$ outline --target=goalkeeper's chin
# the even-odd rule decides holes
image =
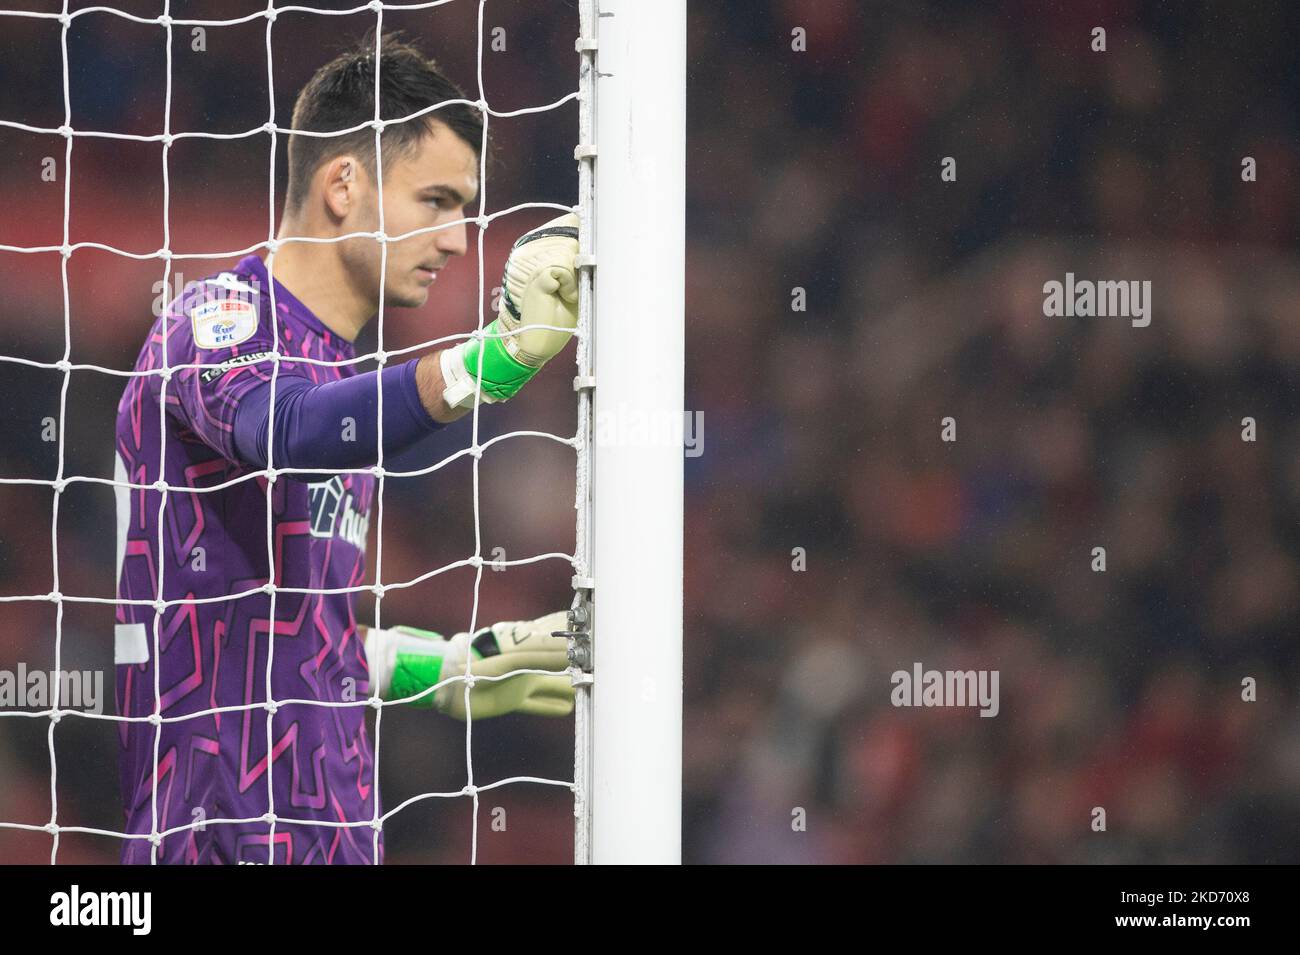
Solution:
[[[386,286],[385,303],[386,307],[415,308],[423,306],[428,300],[431,287],[437,276],[435,272],[423,268],[412,270],[401,283],[391,282]]]

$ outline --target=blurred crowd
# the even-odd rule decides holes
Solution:
[[[1300,860],[1300,708],[1296,704],[1300,488],[1300,260],[1295,256],[1300,97],[1290,44],[1300,12],[1282,3],[1021,0],[860,4],[852,0],[701,0],[690,5],[687,201],[687,408],[703,414],[703,455],[686,459],[684,856],[690,862],[1292,862]],[[0,128],[8,193],[0,245],[59,244],[68,174],[70,237],[148,255],[163,245],[189,253],[244,250],[268,237],[270,136],[184,141],[170,150],[165,193],[161,145],[77,138],[66,168],[63,139]],[[484,454],[477,493],[469,462],[386,484],[378,571],[385,582],[412,578],[475,552],[511,558],[573,549],[573,451],[555,442],[517,437]],[[108,370],[132,367],[164,263],[85,250],[69,259],[67,329],[58,255],[0,253],[0,353],[48,362],[64,356]],[[115,733],[106,720],[0,718],[0,821],[49,822],[54,748],[59,824],[118,829]],[[49,487],[0,485],[0,596],[51,591],[55,522],[62,593],[111,597],[114,521],[110,488],[75,484],[55,502]],[[0,477],[54,477],[61,444],[41,440],[42,421],[65,414],[61,473],[111,477],[113,413],[124,379],[99,371],[59,372],[0,362]],[[72,126],[142,135],[160,132],[168,95],[161,29],[97,14],[75,19],[68,41]],[[174,38],[169,127],[234,134],[268,119],[265,20]],[[484,96],[499,111],[557,101],[577,85],[573,0],[491,0],[484,25],[505,27],[505,49],[483,53]],[[453,571],[383,597],[382,620],[451,631],[567,606],[570,568],[560,560],[492,572]],[[497,156],[485,189],[488,213],[525,201],[573,202],[576,106],[490,122]],[[479,794],[478,860],[563,862],[571,856],[572,800],[564,788],[521,783]],[[384,347],[401,348],[472,327],[512,238],[553,213],[528,209],[492,223],[478,252],[448,269],[425,309],[385,314]],[[63,667],[111,667],[111,605],[0,602],[0,667],[52,665],[57,627]],[[384,805],[465,785],[464,727],[426,714],[385,710],[379,732]],[[0,34],[0,119],[53,128],[64,122],[58,24],[11,21]],[[520,775],[572,778],[572,722],[507,717],[473,726],[475,782]],[[372,15],[281,15],[272,30],[275,114],[286,122],[295,89],[325,60],[374,22]],[[386,824],[390,862],[468,861],[473,804],[459,798],[415,801]],[[1078,277],[1152,281],[1153,321],[1044,317],[1042,284]],[[999,671],[1000,712],[891,706],[892,672],[924,668]],[[475,2],[384,16],[414,37],[476,97]],[[482,415],[480,439],[522,428],[571,435],[577,423],[567,370],[533,383],[527,400]],[[116,861],[115,840],[73,832],[60,836],[59,861]],[[50,836],[0,830],[0,861],[48,860]],[[263,4],[173,2],[173,17],[235,17]],[[235,255],[178,261],[189,279],[217,270]],[[154,17],[161,5],[127,1],[118,7]],[[506,808],[505,831],[490,827],[494,806]]]
[[[1297,11],[1279,3],[790,3],[697,5],[691,43],[690,405],[705,412],[706,454],[688,463],[687,663],[688,856],[696,861],[883,862],[1296,861],[1300,846],[1300,712],[1295,704],[1300,435],[1297,419],[1300,275],[1295,256],[1299,91],[1287,42]],[[891,673],[925,668],[1000,671],[1002,710],[991,720],[965,709],[901,709],[890,705]],[[1155,309],[1149,328],[1114,318],[1045,318],[1043,283],[1081,277],[1152,281]],[[1245,156],[1258,161],[1258,179],[1240,180]],[[806,28],[807,52],[792,51],[795,27]],[[1092,50],[1095,26],[1106,28],[1106,53]],[[955,159],[956,181],[941,181],[943,158]],[[1257,702],[1243,702],[1243,680],[1258,686]],[[1105,547],[1105,572],[1094,571],[1093,548]],[[1243,441],[1244,418],[1256,422],[1255,441]],[[954,421],[955,441],[942,441],[943,419]]]

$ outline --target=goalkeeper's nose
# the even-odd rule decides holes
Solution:
[[[464,210],[455,210],[454,217],[461,220],[455,225],[439,229],[433,233],[435,252],[445,264],[450,257],[467,255],[468,248],[468,235],[467,224],[464,220]]]

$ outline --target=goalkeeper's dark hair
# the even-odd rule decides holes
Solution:
[[[319,69],[298,95],[292,115],[292,129],[316,132],[331,132],[367,124],[375,119],[375,37],[373,27],[359,43]],[[441,72],[436,63],[394,31],[381,36],[379,117],[384,120],[400,119],[444,101],[467,98],[461,89]],[[347,153],[356,154],[375,175],[375,130],[368,125],[354,132],[330,137],[291,135],[288,144],[289,171],[286,210],[290,212],[302,207],[313,175],[322,163]],[[395,159],[411,155],[434,121],[443,123],[472,148],[479,159],[483,133],[482,114],[473,106],[457,104],[432,110],[413,120],[384,127],[381,152],[386,167]]]

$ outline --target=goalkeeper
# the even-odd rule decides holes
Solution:
[[[413,46],[387,34],[381,44],[379,109],[384,120],[423,115],[384,128],[381,171],[374,151],[374,37],[320,69],[296,98],[294,131],[361,130],[335,137],[290,136],[287,196],[280,235],[342,241],[283,242],[274,255],[274,294],[264,259],[252,254],[193,288],[168,307],[148,335],[118,408],[116,480],[185,490],[118,489],[118,601],[190,600],[162,610],[155,639],[153,605],[118,602],[115,644],[118,713],[138,721],[120,724],[120,764],[126,828],[123,862],[148,862],[155,842],[158,861],[172,863],[369,863],[382,855],[382,835],[369,827],[379,808],[364,706],[317,706],[365,699],[372,693],[466,718],[464,674],[495,678],[524,667],[548,672],[474,681],[470,716],[568,714],[573,706],[560,613],[450,636],[413,627],[373,630],[357,624],[353,592],[366,579],[365,551],[376,479],[371,474],[336,472],[375,465],[380,432],[376,392],[381,390],[384,458],[439,449],[442,430],[481,402],[508,401],[564,346],[576,322],[577,217],[564,216],[519,238],[508,259],[499,315],[483,336],[369,374],[356,372],[354,341],[379,308],[423,306],[441,268],[467,251],[465,208],[475,201],[483,128],[479,113],[465,105],[427,108],[465,95]],[[269,466],[278,467],[313,469],[314,474],[280,475],[269,492],[276,596],[272,618],[267,535],[267,477],[248,475]],[[384,233],[392,237],[384,261],[379,241],[381,172]],[[272,401],[273,352],[280,354]],[[165,721],[151,725],[156,702]]]

